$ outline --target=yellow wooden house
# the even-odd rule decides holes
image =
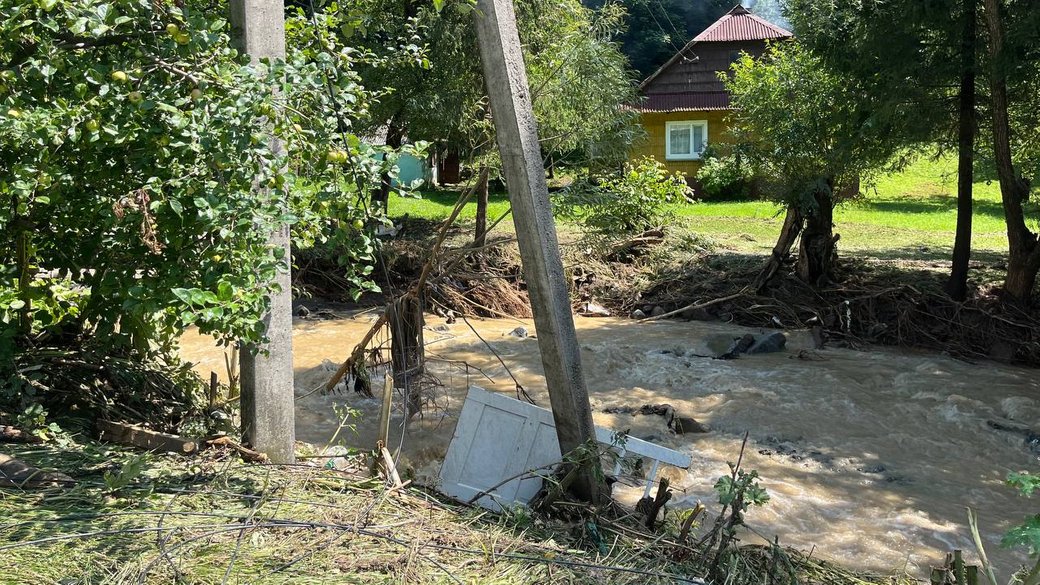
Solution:
[[[793,37],[792,33],[753,14],[739,4],[690,41],[674,56],[640,84],[641,100],[637,107],[647,136],[635,144],[629,154],[632,161],[649,155],[665,165],[669,171],[683,173],[692,185],[694,176],[701,166],[702,153],[707,146],[726,139],[727,115],[731,108],[729,95],[718,76],[720,72],[728,72],[732,63],[744,52],[758,58],[765,50],[768,42]]]

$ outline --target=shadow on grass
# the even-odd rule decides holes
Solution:
[[[948,270],[952,255],[952,246],[944,246],[911,245],[907,246],[877,249],[859,249],[851,251],[841,250],[840,256],[855,258],[874,259],[889,262],[897,262],[901,261],[910,264],[922,262],[943,263],[943,270]],[[1007,258],[1007,253],[993,250],[972,250],[970,262],[973,266],[978,264],[995,265],[1003,266]]]
[[[190,459],[172,455],[145,453],[124,446],[88,441],[59,450],[50,445],[32,446],[10,446],[11,455],[43,470],[57,470],[72,477],[76,484],[64,490],[30,491],[8,490],[0,493],[8,497],[3,532],[10,543],[70,534],[70,526],[81,532],[113,530],[112,519],[133,516],[135,511],[139,516],[151,516],[152,512],[141,512],[135,502],[144,501],[154,494],[165,494],[173,496],[206,494],[218,482],[222,492],[240,497],[242,506],[249,507],[254,499],[263,495],[266,489],[262,480],[223,473],[216,464],[196,466],[188,464]],[[141,470],[160,470],[157,474],[131,471],[136,461],[142,464]],[[119,538],[137,538],[130,531]],[[31,505],[19,506],[18,498],[23,500]]]
[[[937,195],[900,199],[861,199],[851,204],[853,208],[890,213],[905,214],[933,214],[937,212],[954,211],[957,206],[956,198]],[[1004,217],[1003,207],[1000,202],[987,200],[975,200],[973,204],[974,214],[990,216],[999,219]]]
[[[450,212],[451,208],[455,205],[463,191],[450,189],[436,189],[438,190],[426,191],[422,191],[420,199],[429,201],[447,207],[446,214]],[[489,192],[489,204],[509,201],[507,192]],[[474,205],[476,200],[471,198],[467,205]]]

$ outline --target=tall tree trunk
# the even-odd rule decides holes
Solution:
[[[805,214],[805,225],[800,241],[798,265],[798,274],[802,280],[814,286],[818,286],[831,278],[834,259],[836,255],[836,243],[839,238],[833,231],[834,182],[832,178],[827,178],[827,188],[817,188],[813,195],[816,205],[810,212]]]
[[[487,232],[487,218],[489,191],[489,170],[486,164],[482,164],[480,168],[476,190],[477,201],[476,202],[476,222],[474,242],[474,247],[480,247],[485,245]]]
[[[1029,195],[1030,185],[1028,181],[1018,176],[1014,168],[1010,142],[1009,106],[1003,56],[1004,31],[999,0],[984,0],[984,11],[989,33],[989,52],[991,63],[990,77],[993,124],[993,147],[1005,216],[1009,245],[1008,272],[1004,287],[1005,293],[1014,301],[1025,304],[1029,303],[1040,264],[1040,248],[1036,235],[1027,228],[1022,204]]]
[[[795,206],[788,206],[782,229],[769,259],[756,278],[752,285],[755,291],[762,293],[787,259],[802,229],[804,218],[800,210]]]
[[[964,0],[964,24],[961,49],[962,65],[961,83],[959,92],[958,197],[956,232],[953,250],[951,273],[946,286],[946,293],[955,301],[964,301],[967,295],[967,284],[971,245],[973,205],[973,153],[976,129],[975,116],[975,53],[977,0]]]
[[[392,180],[389,173],[383,173],[381,177],[379,188],[373,192],[371,200],[373,208],[381,209],[384,214],[387,210],[388,200],[392,184]],[[395,115],[389,123],[387,131],[386,142],[386,146],[396,149],[401,147],[403,140],[403,129],[400,127],[398,117]]]

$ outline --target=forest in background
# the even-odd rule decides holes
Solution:
[[[622,51],[637,74],[639,80],[645,79],[686,44],[691,39],[708,27],[736,4],[736,0],[706,0],[699,2],[680,0],[623,0],[619,3],[628,11],[627,28],[615,39],[622,44]],[[786,28],[790,25],[784,15],[780,0],[744,0],[741,4],[757,15],[771,22]],[[584,0],[584,4],[590,8],[600,10],[607,0]]]

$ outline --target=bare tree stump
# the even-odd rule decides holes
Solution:
[[[753,290],[758,293],[762,293],[780,269],[785,261],[790,257],[791,251],[803,227],[804,217],[798,208],[794,206],[789,206],[785,218],[780,234],[769,259],[756,278],[752,286]]]
[[[391,366],[393,378],[400,388],[405,390],[407,397],[406,405],[409,418],[417,414],[421,414],[423,403],[421,392],[421,379],[425,366],[425,353],[424,348],[422,303],[415,295],[404,295],[388,306],[388,324],[391,335]]]

